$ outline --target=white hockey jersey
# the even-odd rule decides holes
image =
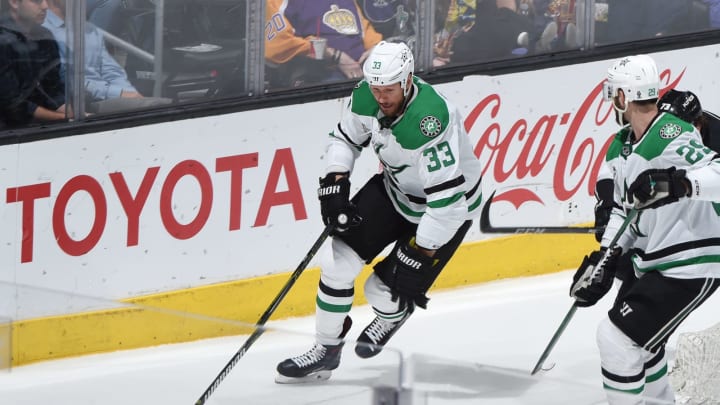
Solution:
[[[658,113],[639,142],[634,144],[630,126],[623,127],[613,141],[606,156],[606,163],[612,172],[615,202],[624,209],[614,209],[602,241],[602,246],[607,246],[624,220],[625,214],[631,207],[628,202],[627,189],[642,172],[649,169],[666,169],[673,166],[687,171],[687,177],[693,185],[692,196],[658,208],[642,210],[618,242],[624,250],[633,247],[643,250],[633,256],[633,265],[638,276],[648,271],[661,271],[665,276],[684,279],[711,277],[720,277],[720,205],[712,201],[720,201],[720,160],[715,160],[716,153],[704,145],[699,132],[690,124],[668,113]]]
[[[481,165],[474,153],[459,111],[430,85],[414,76],[412,95],[406,106],[404,113],[391,122],[381,126],[380,120],[384,117],[366,82],[362,81],[356,85],[336,129],[331,133],[326,155],[327,161],[327,172],[342,171],[352,172],[355,161],[363,148],[370,147],[374,151],[382,165],[385,189],[397,212],[409,221],[418,224],[416,242],[425,248],[437,249],[449,241],[464,221],[479,216],[482,201],[481,176]]]

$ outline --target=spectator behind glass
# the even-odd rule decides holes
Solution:
[[[60,75],[60,59],[58,47],[51,33],[41,26],[46,14],[47,4],[45,0],[3,0],[3,13],[0,17],[0,71],[2,75],[0,82],[0,121],[9,126],[20,126],[39,121],[65,120],[65,92],[64,83]]]
[[[354,0],[268,0],[266,14],[265,60],[278,67],[269,70],[270,87],[294,87],[307,84],[362,78],[362,64],[371,48],[382,39],[382,35],[377,32],[363,15]],[[316,60],[311,44],[311,39],[319,37],[327,40],[324,52]]]
[[[527,4],[533,11],[532,15],[533,25],[533,31],[530,36],[530,41],[534,46],[535,51],[539,53],[543,52],[560,51],[577,48],[579,46],[578,41],[578,31],[576,23],[575,0],[533,0],[532,4]]]
[[[145,98],[130,83],[125,71],[109,53],[105,46],[103,37],[100,31],[91,23],[86,23],[85,32],[85,68],[84,79],[87,104],[87,111],[95,113],[107,113],[149,107],[157,105],[169,104],[172,100],[161,98]],[[47,0],[49,7],[43,26],[50,30],[58,43],[60,51],[61,64],[61,74],[64,78],[67,62],[67,34],[64,19],[66,11],[66,0]]]
[[[414,34],[411,18],[414,11],[414,0],[357,0],[364,15],[370,22],[375,30],[383,36],[386,40],[390,38],[407,39],[410,35]]]
[[[478,2],[475,22],[469,30],[455,39],[452,49],[451,63],[475,62],[515,57],[527,54],[528,34],[532,29],[532,21],[529,16],[517,13],[516,0],[503,0],[489,1]]]
[[[436,18],[435,24],[442,28],[436,31],[434,39],[434,53],[433,66],[437,67],[447,64],[450,60],[453,45],[456,38],[471,29],[475,23],[476,13],[476,0],[440,0],[436,2],[436,8],[435,12]],[[438,16],[446,16],[443,20],[437,21]]]

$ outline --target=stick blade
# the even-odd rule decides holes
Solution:
[[[531,372],[531,375],[535,375],[536,373],[542,369],[542,367],[544,359],[537,362],[537,363]]]
[[[480,228],[481,232],[486,233],[492,233],[493,227],[491,226],[489,217],[490,215],[490,206],[494,197],[496,191],[493,191],[483,206],[481,213],[480,222]]]
[[[597,228],[593,227],[561,226],[493,226],[490,221],[490,206],[494,198],[496,191],[493,192],[482,207],[480,219],[480,229],[482,233],[489,234],[594,234],[599,231],[604,231],[604,227]]]

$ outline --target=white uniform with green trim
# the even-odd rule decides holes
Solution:
[[[430,85],[414,76],[414,90],[403,114],[398,117],[386,128],[381,128],[380,121],[383,115],[366,82],[361,80],[355,87],[337,128],[330,135],[330,140],[327,150],[327,172],[352,171],[356,159],[364,147],[371,147],[380,160],[384,173],[385,189],[398,212],[410,222],[418,224],[416,241],[420,246],[431,249],[439,248],[450,240],[464,221],[475,218],[479,215],[482,200],[480,183],[481,167],[465,130],[462,116],[456,108]]]
[[[659,113],[651,123],[645,134],[637,144],[632,143],[631,128],[627,126],[621,129],[610,146],[606,158],[614,179],[615,191],[615,201],[622,206],[628,207],[626,191],[630,184],[644,171],[650,169],[666,169],[673,166],[687,171],[687,177],[693,185],[692,197],[654,209],[641,210],[636,221],[620,239],[619,245],[626,249],[632,246],[641,249],[645,253],[632,256],[636,274],[657,270],[666,276],[680,279],[720,277],[720,205],[712,201],[720,201],[720,159],[714,160],[716,153],[703,145],[700,133],[690,124],[668,113]],[[624,211],[615,208],[603,237],[602,246],[608,246],[624,218]]]

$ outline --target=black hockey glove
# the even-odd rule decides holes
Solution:
[[[667,169],[649,169],[640,174],[627,190],[630,202],[634,204],[637,209],[649,209],[657,208],[664,205],[678,201],[682,197],[689,196],[691,187],[687,179],[685,170],[677,170],[674,166]]]
[[[433,266],[435,260],[407,243],[397,243],[390,255],[374,266],[375,273],[391,290],[393,302],[400,300],[400,308],[406,306],[409,313],[413,312],[416,305],[426,310],[428,299],[425,294],[432,284],[436,276]]]
[[[323,178],[319,179],[320,186],[318,190],[318,196],[320,201],[322,221],[326,226],[331,224],[334,228],[333,233],[341,233],[346,232],[349,227],[357,225],[361,219],[357,213],[357,207],[349,201],[350,183],[347,173],[337,173],[333,172],[328,174]],[[344,175],[339,179],[335,180],[338,174]]]
[[[618,249],[608,252],[606,248],[601,248],[600,250],[591,252],[589,256],[585,256],[581,264],[573,277],[573,283],[570,289],[570,296],[576,299],[576,305],[580,307],[588,307],[595,304],[609,291],[612,286],[620,250]]]
[[[595,230],[595,237],[598,242],[601,242],[604,230],[609,221],[614,204],[613,200],[614,188],[614,183],[612,179],[602,179],[596,183],[595,190],[596,203],[594,208],[595,220],[594,227],[599,230]]]

